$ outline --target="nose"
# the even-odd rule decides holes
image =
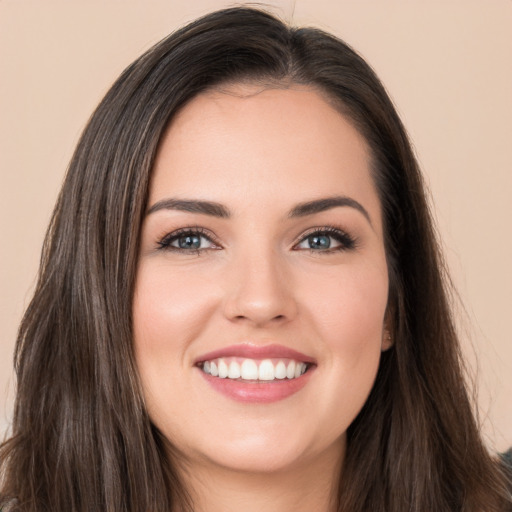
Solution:
[[[293,278],[287,270],[286,262],[281,258],[270,251],[241,255],[229,270],[228,289],[224,304],[224,314],[230,321],[246,323],[260,327],[277,324],[287,323],[297,315],[297,304],[293,292]]]

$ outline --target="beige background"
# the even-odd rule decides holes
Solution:
[[[385,1],[284,0],[272,2],[279,14],[299,24],[312,24],[332,31],[358,49],[368,59],[387,86],[410,133],[435,201],[435,212],[448,261],[467,312],[462,324],[465,351],[474,369],[478,366],[479,403],[489,444],[499,450],[512,445],[512,338],[510,325],[512,305],[512,0]],[[81,130],[97,102],[126,65],[170,31],[208,10],[231,5],[221,0],[111,1],[0,1],[0,432],[8,428],[13,397],[12,354],[17,325],[33,287],[43,235],[68,161]]]

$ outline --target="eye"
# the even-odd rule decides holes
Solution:
[[[332,227],[320,228],[316,228],[308,233],[301,240],[298,244],[294,246],[294,250],[308,250],[314,252],[330,252],[348,250],[354,249],[356,245],[356,240],[340,229]]]
[[[162,249],[185,253],[198,253],[205,250],[218,249],[219,247],[213,240],[213,235],[209,234],[206,234],[205,230],[198,228],[191,229],[189,228],[184,228],[170,233],[157,243]]]

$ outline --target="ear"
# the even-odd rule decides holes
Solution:
[[[393,346],[394,344],[393,335],[392,337],[391,331],[387,325],[384,325],[383,333],[382,334],[381,351],[383,352],[387,350]]]
[[[395,331],[394,327],[395,323],[395,309],[394,304],[396,303],[388,298],[388,304],[385,312],[383,325],[381,345],[381,351],[383,352],[388,350],[394,346],[395,340]]]

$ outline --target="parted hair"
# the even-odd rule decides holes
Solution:
[[[346,456],[338,489],[337,512],[501,512],[512,509],[505,468],[484,448],[467,386],[451,308],[451,297],[421,176],[407,134],[385,90],[370,66],[343,41],[315,28],[293,28],[262,10],[240,7],[213,12],[172,33],[131,64],[116,81],[89,120],[70,163],[44,242],[36,290],[20,326],[15,352],[17,387],[12,434],[0,447],[0,509],[23,512],[147,512],[192,511],[195,507],[182,483],[173,439],[165,439],[148,417],[134,358],[132,338],[132,303],[141,225],[147,204],[148,187],[155,156],[162,134],[180,108],[201,92],[234,83],[249,82],[284,87],[299,83],[317,90],[361,132],[371,149],[371,169],[382,207],[386,251],[390,282],[389,308],[393,347],[382,354],[378,375],[369,398],[348,431]]]

